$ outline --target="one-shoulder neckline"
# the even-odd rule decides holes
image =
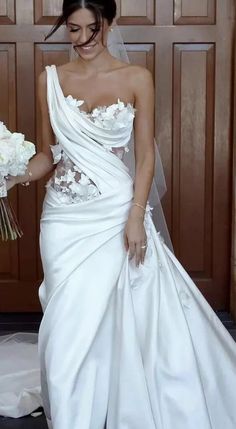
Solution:
[[[95,107],[89,112],[87,112],[79,108],[78,107],[78,111],[86,115],[91,116],[95,110],[100,109],[107,109],[110,107],[115,106],[120,104],[118,103],[122,103],[124,104],[124,108],[126,108],[130,107],[134,109],[134,103],[126,102],[125,102],[118,97],[117,100],[117,102],[107,105],[101,106],[100,105]],[[70,96],[70,98],[71,96],[74,100],[86,102],[85,101],[84,99],[79,99],[75,98],[72,94],[70,94],[67,96],[66,97],[62,89],[59,78],[57,70],[57,67],[54,65],[50,66],[53,67],[55,72],[55,74],[57,81],[58,87],[65,102],[66,102],[66,98]]]

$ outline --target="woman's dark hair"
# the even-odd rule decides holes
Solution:
[[[97,33],[100,31],[101,25],[103,25],[104,19],[107,19],[109,25],[111,25],[116,15],[117,10],[116,1],[114,0],[64,0],[63,2],[62,13],[57,20],[55,24],[51,30],[44,39],[46,40],[54,34],[62,25],[67,23],[69,16],[75,12],[80,9],[85,8],[89,9],[93,14],[96,22],[94,31],[91,37],[85,43],[77,45],[82,47],[88,44],[95,38]],[[102,44],[103,42],[103,32],[102,34]]]

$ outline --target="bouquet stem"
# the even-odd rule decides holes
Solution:
[[[10,202],[7,197],[4,197],[0,198],[0,238],[2,241],[13,240],[17,239],[17,237],[22,237],[23,233],[20,227],[13,209],[12,208]]]

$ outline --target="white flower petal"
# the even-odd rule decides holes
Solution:
[[[67,103],[72,106],[76,107],[80,107],[83,103],[84,105],[84,100],[81,100],[74,98],[70,95],[66,96],[68,97],[65,97]]]

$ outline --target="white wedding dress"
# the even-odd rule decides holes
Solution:
[[[25,339],[19,334],[2,337],[0,348],[0,415],[16,417],[27,415],[42,404],[49,426],[57,429],[154,429],[236,429],[236,344],[215,313],[154,227],[149,205],[146,210],[145,221],[148,243],[145,263],[138,268],[128,257],[123,241],[123,233],[133,195],[133,182],[122,160],[132,133],[135,110],[131,104],[125,104],[120,100],[111,106],[99,107],[88,114],[79,108],[84,102],[63,95],[55,65],[47,68],[48,104],[51,122],[57,141],[52,148],[56,169],[48,184],[41,217],[40,246],[45,279],[39,287],[39,297],[44,313],[38,334],[25,334]]]

